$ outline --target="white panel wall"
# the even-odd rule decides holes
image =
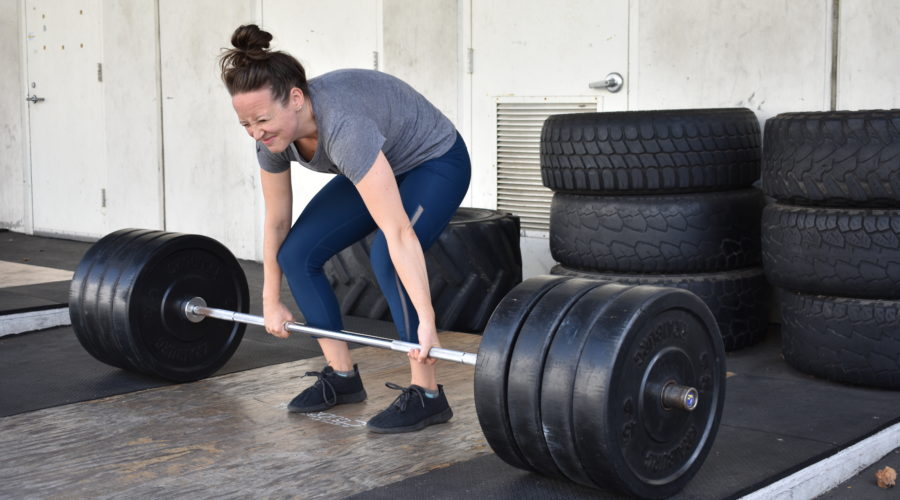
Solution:
[[[22,42],[23,38],[20,26],[21,14],[19,0],[0,0],[0,67],[5,68],[0,73],[0,227],[20,231],[26,231],[31,229],[27,219],[30,210],[27,206],[30,201],[26,194],[28,187],[25,176],[28,145],[24,117],[26,92],[23,83],[24,66]]]
[[[458,108],[459,80],[459,51],[458,0],[383,0],[383,71],[398,77],[410,84],[432,102],[460,128]]]
[[[629,103],[629,109],[652,109],[709,107],[748,107],[757,113],[761,120],[780,112],[806,110],[825,110],[830,106],[831,36],[831,0],[735,0],[726,2],[714,0],[637,0],[632,3]]]
[[[900,107],[900,59],[897,55],[897,49],[900,45],[900,3],[895,0],[842,0],[840,15],[838,62],[837,109],[887,109]]]
[[[109,231],[125,227],[163,229],[163,207],[161,165],[162,148],[157,36],[157,5],[155,1],[107,0],[103,3],[103,68],[107,162],[107,203],[106,218]]]
[[[374,52],[379,50],[380,14],[377,0],[346,0],[338,2],[331,0],[263,0],[263,27],[274,35],[274,48],[287,51],[303,64],[309,78],[337,69],[348,68],[374,69]]]
[[[160,34],[163,125],[166,230],[210,235],[224,244],[240,258],[259,258],[257,227],[260,221],[259,208],[258,168],[252,141],[239,125],[228,94],[219,76],[218,63],[221,48],[230,46],[231,33],[240,25],[258,21],[257,2],[253,0],[223,2],[219,0],[160,0]]]
[[[487,120],[491,113],[473,108],[465,71],[460,67],[471,31],[469,15],[481,0],[350,0],[346,3],[323,0],[229,0],[155,1],[103,0],[105,94],[110,228],[132,225],[204,233],[221,240],[241,257],[258,258],[262,210],[257,167],[251,143],[238,125],[216,66],[220,48],[228,46],[231,32],[240,23],[261,22],[276,35],[277,47],[286,48],[307,64],[311,76],[338,67],[373,67],[373,51],[382,51],[382,69],[409,81],[454,119]],[[628,15],[628,62],[626,88],[628,109],[748,106],[763,120],[779,112],[828,109],[831,101],[832,35],[833,0],[679,0],[631,0]],[[899,107],[900,61],[897,56],[900,4],[894,0],[840,0],[837,65],[837,108],[846,109]],[[21,0],[0,0],[0,93],[0,226],[30,232],[26,90]],[[501,40],[531,42],[535,61],[555,55],[538,41],[543,35],[500,22],[493,24]],[[589,31],[602,12],[568,12],[564,21],[568,33]],[[583,75],[565,76],[580,87],[608,71],[602,62],[584,66]],[[303,173],[295,181],[299,192],[313,192],[328,176]],[[492,200],[493,178],[482,176],[473,187]],[[531,82],[553,76],[536,66]],[[483,130],[491,124],[472,123],[470,130]],[[478,134],[467,138],[470,143],[487,140]],[[476,71],[482,70],[476,48]],[[547,11],[548,19],[564,10]],[[489,168],[477,161],[475,169]]]

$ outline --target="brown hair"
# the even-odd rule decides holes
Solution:
[[[231,95],[253,91],[270,86],[274,98],[286,104],[292,87],[298,87],[305,95],[309,94],[305,71],[302,65],[292,56],[284,52],[268,50],[272,35],[254,24],[238,26],[231,38],[232,49],[222,49],[226,51],[220,58],[221,77]]]

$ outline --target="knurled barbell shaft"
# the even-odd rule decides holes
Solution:
[[[321,329],[294,322],[286,322],[284,325],[286,330],[293,333],[301,333],[317,337],[322,337],[401,352],[408,352],[414,349],[421,349],[421,345],[412,343],[378,337],[352,332]],[[190,320],[196,322],[198,318],[208,317],[223,320],[260,326],[265,326],[263,317],[241,313],[223,309],[208,307],[202,298],[196,297],[185,303],[184,314]],[[429,352],[429,357],[474,366],[477,360],[477,354],[434,347]]]

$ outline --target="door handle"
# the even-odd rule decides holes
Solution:
[[[597,81],[589,83],[589,88],[594,89],[605,89],[612,93],[618,92],[622,87],[624,83],[624,79],[621,74],[614,72],[607,75],[605,80]]]
[[[45,98],[42,98],[35,95],[28,96],[25,100],[34,103],[45,101]]]

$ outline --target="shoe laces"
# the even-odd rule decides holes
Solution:
[[[394,401],[391,406],[396,407],[403,413],[406,409],[410,400],[415,397],[412,395],[418,396],[420,402],[423,408],[425,408],[424,390],[416,386],[403,387],[387,381],[385,384],[390,389],[403,391]]]
[[[305,373],[304,377],[311,376],[316,376],[317,380],[312,387],[318,387],[322,393],[322,395],[326,404],[333,405],[337,403],[337,396],[336,391],[332,384],[325,378],[326,374],[320,371],[309,371]],[[330,392],[331,396],[329,399],[329,393]]]

